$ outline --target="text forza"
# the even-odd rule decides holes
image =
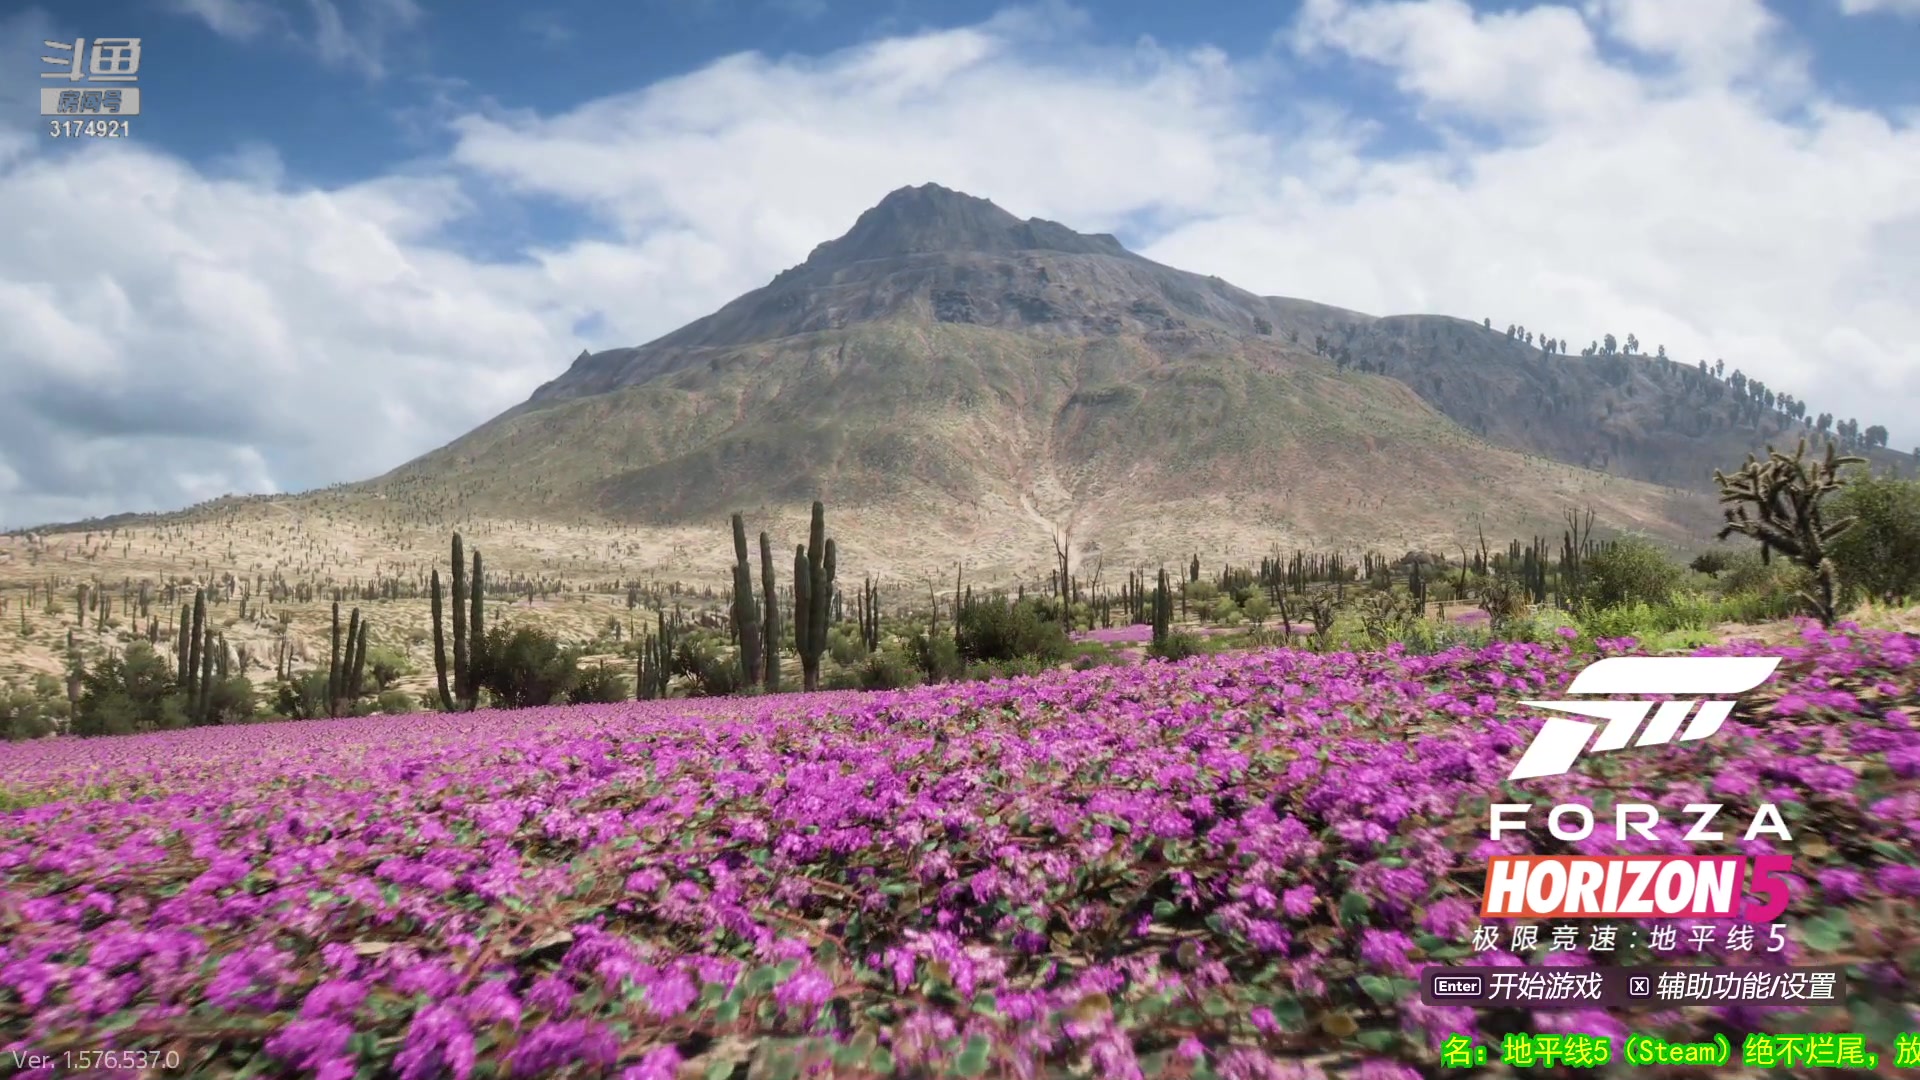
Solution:
[[[1555,839],[1571,842],[1587,839],[1595,828],[1592,808],[1581,804],[1561,804],[1553,807],[1547,816],[1548,831]],[[1614,806],[1615,838],[1623,842],[1631,832],[1649,840],[1655,839],[1654,830],[1662,821],[1660,811],[1651,803],[1619,803]],[[1507,832],[1524,832],[1531,828],[1529,816],[1536,806],[1522,803],[1494,803],[1490,808],[1490,838],[1497,841]],[[1724,840],[1725,834],[1709,829],[1723,804],[1695,804],[1686,805],[1681,812],[1695,819],[1681,839],[1695,844]],[[1789,843],[1792,838],[1774,803],[1763,803],[1756,810],[1742,839],[1748,841],[1765,834]]]

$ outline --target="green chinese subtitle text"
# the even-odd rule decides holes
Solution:
[[[1864,1036],[1856,1033],[1815,1032],[1745,1035],[1737,1046],[1724,1035],[1716,1035],[1711,1041],[1692,1043],[1674,1042],[1641,1033],[1628,1034],[1619,1049],[1619,1059],[1632,1066],[1675,1065],[1722,1066],[1736,1063],[1744,1068],[1811,1068],[1876,1069],[1881,1055],[1868,1047]],[[1615,1060],[1614,1038],[1584,1034],[1506,1034],[1495,1044],[1484,1044],[1467,1035],[1453,1033],[1440,1046],[1440,1064],[1447,1068],[1479,1068],[1492,1059],[1515,1068],[1596,1068]],[[1920,1068],[1920,1033],[1901,1033],[1895,1037],[1893,1068]]]

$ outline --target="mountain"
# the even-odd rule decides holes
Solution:
[[[1141,562],[1180,557],[1191,548],[1250,556],[1270,546],[1446,547],[1482,528],[1490,541],[1560,531],[1565,510],[1590,505],[1604,524],[1697,543],[1715,521],[1710,476],[1770,440],[1790,443],[1799,425],[1691,367],[1641,356],[1554,356],[1488,326],[1436,315],[1377,317],[1297,299],[1265,297],[1131,254],[1114,238],[1014,215],[988,201],[931,184],[895,191],[799,264],[707,316],[645,345],[585,354],[516,409],[360,488],[438,512],[711,527],[736,508],[788,528],[814,497],[827,500],[843,547],[927,571],[960,558],[1009,566],[1052,558],[1051,539],[1066,532],[1076,555]]]

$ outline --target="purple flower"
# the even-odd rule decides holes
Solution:
[[[1920,866],[1901,864],[1891,864],[1881,868],[1876,875],[1876,881],[1880,888],[1889,895],[1911,897],[1920,896]]]

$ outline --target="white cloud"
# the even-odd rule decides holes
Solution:
[[[255,41],[267,36],[308,52],[326,66],[355,72],[372,81],[386,77],[393,49],[407,45],[407,34],[424,19],[424,11],[412,0],[305,0],[310,23],[302,25],[294,18],[293,8],[270,4],[264,0],[165,0],[167,8],[180,15],[199,19],[220,36],[239,41]],[[550,38],[559,28],[557,23],[544,26],[527,23],[528,30]]]
[[[13,241],[0,258],[0,374],[11,391],[0,403],[0,456],[23,479],[4,511],[9,523],[177,504],[218,493],[308,486],[377,473],[518,401],[581,343],[566,329],[585,313],[535,267],[479,265],[419,242],[460,207],[447,181],[386,181],[334,191],[282,192],[252,179],[211,179],[137,145],[102,145],[55,157],[49,153],[0,175],[0,219]],[[398,423],[374,419],[397,409]]]
[[[1920,0],[1839,0],[1839,5],[1843,13],[1850,15],[1873,14],[1884,13],[1911,16],[1920,16]]]
[[[1751,78],[1782,91],[1803,89],[1808,76],[1803,56],[1783,42],[1784,24],[1759,0],[1690,0],[1682,5],[1661,0],[1588,0],[1587,11],[1607,36],[1637,51],[1673,61],[1682,76],[1700,84],[1724,83],[1729,80]]]
[[[387,68],[387,53],[404,34],[421,21],[424,12],[413,0],[361,0],[358,6],[358,18],[351,21],[333,0],[308,0],[315,22],[312,44],[322,62],[330,66],[354,69],[372,79],[384,78]]]
[[[1625,0],[1484,14],[1454,0],[1361,4],[1310,0],[1297,22],[1277,29],[1307,91],[1359,75],[1399,88],[1441,148],[1399,152],[1367,142],[1389,128],[1320,97],[1272,91],[1270,59],[1234,60],[1215,50],[1091,49],[1070,12],[1026,10],[972,28],[902,36],[818,58],[726,57],[689,74],[553,115],[491,111],[458,117],[450,161],[337,190],[299,188],[267,148],[244,147],[200,170],[136,144],[62,150],[16,138],[0,161],[0,322],[0,380],[0,474],[14,478],[0,517],[6,524],[178,504],[210,491],[300,487],[377,474],[514,404],[582,349],[640,343],[708,311],[803,257],[891,188],[932,180],[1089,231],[1138,230],[1146,254],[1255,289],[1379,313],[1426,311],[1520,323],[1576,342],[1630,332],[1684,360],[1720,357],[1823,410],[1891,426],[1896,446],[1920,443],[1920,319],[1909,300],[1920,285],[1920,137],[1912,126],[1822,100],[1815,91],[1746,84],[1786,43],[1766,19],[1676,23]],[[600,225],[597,235],[496,265],[455,254],[438,239],[446,226],[471,222],[479,191],[576,207]],[[1646,71],[1602,43],[1672,63]],[[583,342],[570,329],[591,314],[606,329]]]
[[[249,40],[265,30],[275,19],[275,12],[261,0],[169,0],[169,7],[179,13],[199,18],[219,35],[238,40]]]
[[[1440,116],[1453,116],[1505,126],[1612,123],[1630,115],[1643,99],[1637,80],[1629,73],[1602,63],[1590,30],[1573,8],[1549,4],[1516,11],[1480,14],[1463,0],[1399,0],[1387,3],[1354,4],[1339,0],[1307,0],[1291,33],[1294,48],[1308,57],[1328,50],[1384,67],[1394,74],[1396,85]]]

